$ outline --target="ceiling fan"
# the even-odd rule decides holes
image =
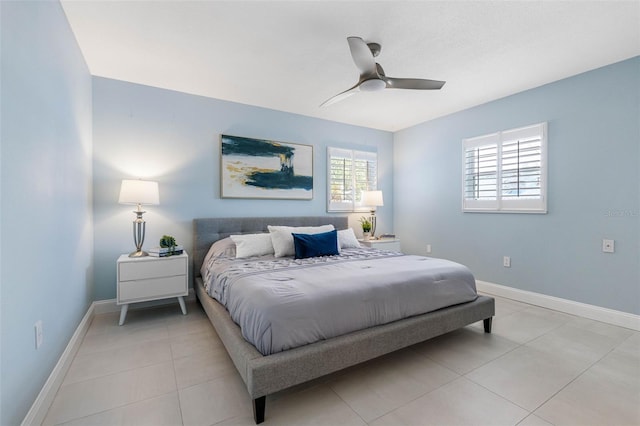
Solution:
[[[446,82],[426,79],[396,78],[386,76],[382,67],[373,59],[379,55],[381,49],[381,45],[377,43],[367,43],[360,37],[351,36],[347,38],[352,57],[356,66],[360,71],[360,76],[359,80],[353,87],[330,98],[321,104],[320,107],[325,107],[343,100],[359,91],[377,91],[385,89],[440,90]]]

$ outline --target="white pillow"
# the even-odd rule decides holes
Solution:
[[[265,255],[274,253],[271,237],[269,233],[261,233],[257,234],[231,235],[230,237],[236,245],[236,258],[242,258]]]
[[[275,257],[293,256],[295,251],[292,233],[309,234],[314,234],[332,231],[335,229],[333,225],[325,225],[314,227],[300,227],[278,226],[273,226],[269,225],[268,227],[271,237],[273,248],[275,253]]]
[[[358,241],[352,228],[347,228],[349,229],[339,230],[337,233],[339,247],[340,249],[345,248],[359,248],[360,244]]]

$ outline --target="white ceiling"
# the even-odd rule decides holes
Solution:
[[[94,1],[62,0],[62,5],[92,74],[110,78],[383,130],[394,131],[473,106],[635,56],[640,55],[640,1],[286,1]],[[391,77],[424,78],[448,81],[441,91],[387,90],[379,92],[361,92],[329,107],[319,108],[323,101],[355,84],[359,75],[350,55],[346,37],[352,35],[382,44],[382,51],[377,60]]]

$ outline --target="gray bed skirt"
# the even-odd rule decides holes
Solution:
[[[225,308],[206,293],[199,270],[207,250],[212,243],[231,234],[266,231],[266,224],[298,226],[310,226],[331,223],[338,229],[346,228],[347,221],[346,217],[315,217],[311,218],[274,218],[194,219],[194,260],[195,292],[206,313],[216,330],[241,376],[254,403],[254,417],[257,423],[264,421],[265,395],[279,391],[418,343],[479,321],[483,319],[486,332],[490,332],[492,318],[495,312],[494,299],[481,295],[474,301],[449,307],[425,314],[378,326],[369,328],[271,355],[265,356],[243,338],[239,327],[233,321]]]

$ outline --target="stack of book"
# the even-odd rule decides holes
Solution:
[[[182,245],[177,245],[173,247],[173,251],[171,248],[159,247],[154,247],[148,250],[149,256],[160,257],[166,257],[174,255],[179,255],[183,253],[184,249]]]

